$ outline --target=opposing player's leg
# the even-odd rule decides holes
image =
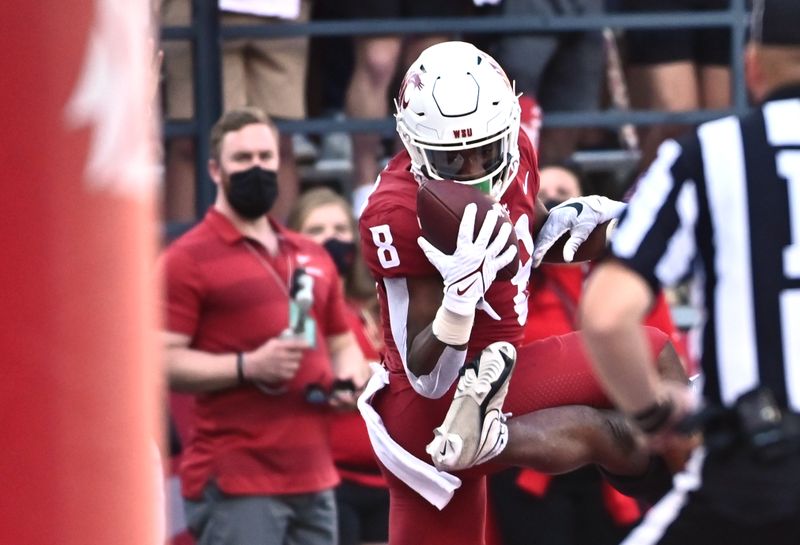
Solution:
[[[530,467],[550,474],[564,473],[589,464],[597,465],[620,491],[651,503],[659,498],[671,488],[671,475],[682,469],[695,445],[693,440],[675,444],[674,450],[658,458],[652,456],[646,447],[643,436],[631,422],[616,411],[601,410],[586,406],[557,406],[522,414],[508,420],[508,445],[491,463],[496,464]],[[576,344],[573,336],[553,339],[541,347],[534,347],[539,356],[551,356],[548,362],[561,361],[565,374],[559,378],[571,377],[570,383],[577,388],[557,393],[544,380],[538,393],[550,398],[550,402],[557,403],[564,400],[552,398],[557,395],[570,397],[589,403],[600,393],[595,380],[581,369],[588,363],[583,357],[582,343]],[[647,328],[650,344],[660,375],[671,380],[686,382],[687,378],[677,353],[664,334],[653,328]],[[506,403],[516,408],[523,401],[513,396],[522,379],[533,380],[522,372],[524,361],[520,356],[519,367]],[[520,355],[533,356],[527,349],[521,348]],[[556,353],[547,353],[557,349]]]
[[[616,412],[578,405],[557,407],[535,411],[509,420],[509,436],[514,438],[494,460],[497,464],[531,467],[548,474],[559,474],[569,472],[589,464],[596,464],[611,473],[623,475],[642,475],[648,468],[649,458],[642,436],[626,419]]]
[[[624,492],[636,493],[647,499],[658,497],[669,489],[670,474],[682,469],[695,443],[689,440],[675,444],[674,450],[665,454],[661,460],[652,459],[639,431],[618,412],[607,410],[599,410],[584,405],[607,406],[608,402],[590,371],[579,335],[572,334],[521,348],[518,367],[505,404],[516,416],[508,421],[509,440],[505,449],[492,463],[530,467],[549,473],[561,473],[594,463],[614,478]],[[687,377],[677,354],[666,335],[654,328],[646,328],[649,342],[660,376],[685,383]],[[551,404],[553,408],[530,412],[528,408],[536,405],[530,403],[529,392]],[[561,366],[561,374],[552,369],[537,381],[534,375],[555,362]],[[578,400],[585,406],[561,406],[565,400]],[[542,361],[537,370],[531,366],[525,367],[525,362]],[[549,382],[555,376],[557,382]]]

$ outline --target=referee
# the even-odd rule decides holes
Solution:
[[[590,278],[581,305],[582,327],[598,376],[618,406],[635,419],[657,449],[668,450],[688,428],[702,428],[705,444],[694,451],[684,471],[675,477],[672,491],[650,511],[640,526],[630,534],[624,545],[800,544],[800,245],[800,0],[755,0],[750,40],[746,53],[746,82],[753,97],[761,105],[743,118],[730,117],[706,123],[684,139],[666,141],[642,180],[612,239],[611,258],[603,262]],[[704,407],[696,413],[687,389],[659,381],[638,325],[660,286],[672,284],[692,276],[697,305],[705,312],[698,348],[703,375]]]

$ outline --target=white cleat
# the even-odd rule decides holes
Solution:
[[[496,342],[488,346],[472,361],[464,365],[453,400],[442,425],[435,429],[433,441],[427,445],[426,450],[432,457],[434,465],[440,470],[451,471],[465,469],[486,462],[501,453],[508,441],[508,432],[502,407],[516,359],[516,350],[509,342]]]

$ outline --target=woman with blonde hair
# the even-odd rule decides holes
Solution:
[[[341,278],[349,312],[347,318],[367,361],[379,361],[382,347],[382,333],[378,320],[378,309],[375,285],[361,257],[356,219],[347,200],[329,188],[316,188],[304,192],[298,199],[290,212],[287,223],[289,228],[307,236],[324,247],[332,257]],[[332,420],[331,439],[335,462],[342,481],[335,491],[339,520],[339,545],[360,545],[384,543],[388,541],[389,494],[374,455],[363,420],[357,412],[336,414]]]

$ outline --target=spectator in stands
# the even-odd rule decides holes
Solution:
[[[516,91],[523,93],[523,97],[535,97],[544,112],[561,112],[595,110],[599,108],[605,65],[605,55],[601,30],[547,33],[502,34],[492,49],[495,57],[511,79],[515,81]],[[603,0],[503,0],[497,9],[503,16],[512,17],[535,15],[552,16],[565,15],[590,15],[603,13]],[[544,166],[565,161],[575,151],[582,129],[556,127],[544,128],[539,148],[540,164]],[[523,111],[537,106],[535,102],[528,104],[526,100],[519,100]]]
[[[224,109],[228,110],[245,106],[256,106],[275,119],[303,119],[306,115],[306,75],[308,52],[308,36],[275,39],[253,39],[249,38],[226,40],[222,42],[222,76]],[[264,0],[219,0],[222,25],[267,25],[284,24],[288,21],[302,22],[310,20],[311,0],[284,0],[279,2]],[[167,194],[166,211],[168,219],[191,220],[195,218],[193,191],[195,178],[192,141],[188,137],[171,141],[167,162]],[[186,43],[172,43],[165,46],[166,89],[166,117],[173,119],[187,119],[193,117],[192,62],[190,49]],[[298,192],[299,182],[291,135],[286,133],[280,137],[279,195],[270,215],[283,222]],[[190,0],[163,0],[162,19],[165,25],[187,25],[190,20]]]
[[[355,118],[383,118],[389,115],[389,89],[395,80],[399,66],[407,66],[426,48],[449,38],[446,34],[433,35],[397,35],[361,36],[354,38],[355,60],[354,71],[346,94],[346,115]],[[365,2],[357,0],[345,0],[345,10],[351,18],[369,18],[448,17],[466,14],[468,2],[464,0],[439,0],[435,1],[403,0],[384,0],[373,2]],[[377,133],[354,133],[353,138],[353,198],[354,212],[358,214],[378,174],[381,138]]]
[[[312,36],[310,51],[308,89],[309,116],[320,117],[341,121],[345,120],[345,99],[348,86],[352,76],[354,60],[352,36]],[[333,131],[320,134],[318,139],[312,140],[316,145],[314,170],[331,179],[336,179],[343,185],[352,173],[352,144],[350,132]],[[343,13],[347,6],[340,2],[315,2],[312,19],[316,21],[342,21],[350,18]]]
[[[634,108],[676,112],[700,109],[725,109],[731,105],[731,44],[729,28],[669,29],[626,30],[628,75],[631,103]],[[729,8],[730,0],[621,0],[622,9],[627,12],[692,11],[723,10]],[[686,125],[656,125],[642,129],[642,152],[641,171],[650,164],[660,143],[665,139],[676,136],[686,129]]]
[[[334,263],[322,248],[266,217],[277,194],[276,171],[279,165],[276,128],[260,110],[249,108],[226,112],[211,131],[212,153],[208,171],[218,190],[216,200],[202,222],[170,245],[159,262],[164,281],[165,330],[162,335],[170,387],[195,394],[193,431],[185,447],[180,474],[189,527],[200,545],[240,545],[244,543],[289,543],[334,544],[336,539],[336,517],[333,487],[339,482],[332,456],[326,413],[308,395],[329,388],[335,380],[352,381],[356,389],[363,384],[366,373],[362,355],[344,317],[346,309]],[[340,392],[330,400],[333,405],[353,406],[354,392]],[[295,283],[302,285],[303,297],[293,293]],[[306,272],[302,282],[294,272],[301,268]],[[300,304],[309,304],[306,313],[300,312]]]
[[[288,226],[324,246],[336,264],[348,303],[346,320],[354,333],[366,360],[378,362],[383,344],[378,314],[376,290],[362,259],[357,241],[357,226],[350,206],[346,199],[327,188],[318,188],[302,193],[289,215]],[[388,539],[389,493],[372,449],[363,419],[357,412],[343,412],[334,417],[332,424],[332,440],[334,460],[342,482],[335,490],[339,522],[339,545],[360,545],[385,543]]]

